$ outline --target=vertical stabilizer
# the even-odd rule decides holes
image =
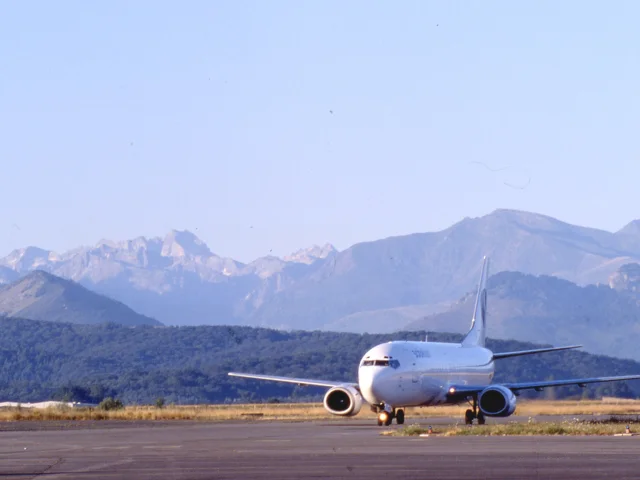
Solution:
[[[461,343],[464,347],[476,346],[485,347],[486,311],[487,298],[486,287],[489,265],[489,258],[485,256],[483,260],[483,264],[481,274],[475,305],[474,313],[472,318],[471,327],[469,331]]]

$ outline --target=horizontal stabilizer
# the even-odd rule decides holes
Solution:
[[[228,375],[230,376],[261,380],[280,382],[302,385],[312,386],[327,387],[331,388],[331,387],[348,384],[350,383],[348,382],[330,381],[287,377],[274,376],[268,375],[252,374],[229,372]]]
[[[574,346],[553,347],[520,351],[497,353],[492,354],[494,360],[513,357],[524,355],[536,354],[541,353],[559,351],[580,348],[583,346],[581,345],[572,345]]]

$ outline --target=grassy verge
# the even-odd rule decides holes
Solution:
[[[520,423],[512,422],[504,424],[484,425],[459,425],[437,426],[432,429],[432,434],[444,436],[523,436],[546,435],[611,435],[625,433],[625,427],[629,425],[631,433],[640,433],[640,416],[633,417],[614,417],[608,420],[594,421],[586,421],[578,420],[558,422],[536,422],[532,420],[526,423]],[[416,436],[429,433],[427,428],[417,425],[411,425],[406,427],[382,432],[383,435],[396,436]]]
[[[167,421],[178,420],[213,421],[240,420],[268,420],[285,419],[296,420],[322,418],[329,416],[324,408],[313,405],[285,405],[274,407],[262,405],[214,406],[183,406],[159,408],[148,406],[130,406],[123,409],[106,411],[93,408],[51,407],[42,409],[26,408],[9,408],[0,410],[0,422],[5,421],[89,420],[163,420]]]
[[[315,419],[344,421],[345,417],[331,416],[318,402],[305,404],[259,404],[225,405],[173,406],[161,408],[150,406],[129,406],[120,410],[104,411],[96,409],[78,408],[63,408],[57,407],[42,409],[18,408],[0,408],[0,422],[30,420],[36,421],[53,420],[192,420],[213,421],[236,420],[309,420]],[[533,417],[540,415],[619,415],[640,414],[640,401],[549,401],[539,400],[519,403],[514,415]],[[420,408],[406,408],[407,419],[443,417],[463,418],[467,405]],[[367,418],[374,419],[375,415],[365,405],[355,419]]]

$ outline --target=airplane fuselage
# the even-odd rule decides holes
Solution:
[[[451,343],[396,341],[376,346],[366,353],[359,364],[358,383],[362,396],[369,404],[376,405],[384,404],[393,407],[426,406],[450,403],[446,394],[450,385],[490,385],[494,375],[493,353],[484,347],[469,347]]]

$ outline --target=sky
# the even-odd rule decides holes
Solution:
[[[17,248],[34,245],[60,252],[107,238],[114,240],[165,235],[170,229],[190,229],[219,254],[247,262],[270,252],[280,256],[309,245],[331,242],[340,250],[358,242],[411,233],[440,230],[466,217],[483,216],[500,207],[546,214],[571,223],[615,231],[639,216],[640,136],[637,132],[640,121],[640,3],[633,1],[402,1],[187,1],[36,2],[27,0],[0,4],[0,257]]]

